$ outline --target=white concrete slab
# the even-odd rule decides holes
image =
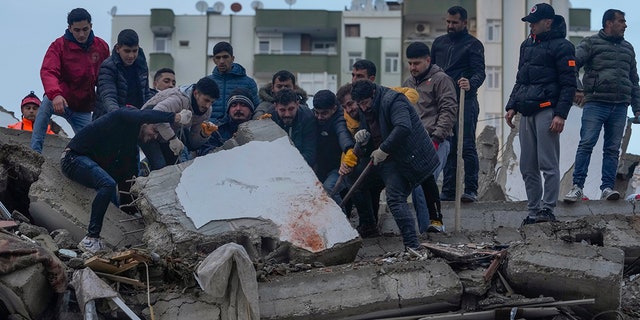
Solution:
[[[281,137],[271,142],[253,141],[238,147],[197,158],[183,172],[176,190],[179,201],[185,213],[198,228],[213,220],[225,220],[252,217],[269,220],[280,227],[280,239],[291,243],[314,253],[332,247],[336,244],[350,241],[358,237],[357,231],[353,229],[338,205],[328,196],[313,172],[296,149],[291,144],[288,137]]]

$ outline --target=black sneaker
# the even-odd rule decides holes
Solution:
[[[365,224],[367,225],[362,225],[357,227],[358,232],[362,238],[369,238],[376,237],[380,235],[379,231],[376,225],[374,224]]]
[[[536,214],[536,223],[545,222],[555,221],[557,220],[551,209],[547,208],[545,208],[541,210]]]
[[[534,224],[538,222],[536,217],[530,216],[528,215],[523,221],[521,224],[521,227],[525,225]]]
[[[477,197],[476,193],[472,192],[466,193],[468,192],[466,192],[461,195],[461,202],[466,203],[476,202],[477,201]]]
[[[439,196],[440,200],[443,201],[455,201],[455,194],[454,196],[450,196],[442,192],[441,192]]]

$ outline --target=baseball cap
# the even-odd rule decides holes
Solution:
[[[546,3],[540,3],[535,5],[531,8],[530,12],[527,16],[520,19],[525,22],[535,23],[543,19],[553,19],[555,16],[555,12],[552,6]]]

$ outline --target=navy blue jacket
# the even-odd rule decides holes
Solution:
[[[99,71],[97,85],[97,97],[96,108],[93,114],[93,120],[101,116],[125,106],[129,90],[125,72],[125,67],[123,62],[119,55],[114,48],[110,57],[104,60]],[[142,101],[141,105],[135,105],[136,108],[141,108],[143,104],[151,98],[153,94],[149,87],[148,68],[145,56],[142,48],[139,48],[138,56],[131,67],[134,67],[139,83],[139,88]]]
[[[140,129],[143,123],[174,123],[175,114],[171,112],[164,112],[150,109],[142,110],[129,107],[125,107],[109,113],[92,122],[81,130],[72,138],[67,147],[79,154],[89,157],[110,175],[115,181],[119,183],[138,174],[138,140]]]
[[[471,89],[465,93],[465,99],[474,99],[477,95],[477,90],[483,83],[486,77],[485,70],[484,48],[481,42],[476,38],[469,34],[466,28],[464,30],[456,33],[443,35],[436,38],[433,42],[431,56],[431,62],[439,66],[456,82],[463,77],[468,79],[471,87]],[[460,87],[456,84],[457,97],[460,93]]]
[[[314,167],[316,161],[317,143],[317,126],[315,118],[312,111],[307,106],[300,105],[293,123],[289,126],[284,124],[276,112],[273,114],[271,119],[287,133],[290,139],[301,154],[310,167]]]
[[[395,161],[400,174],[414,186],[419,184],[430,175],[432,175],[439,163],[436,151],[427,132],[421,122],[414,108],[404,95],[386,87],[376,85],[371,109],[367,112],[373,112],[378,121],[382,141],[378,147],[371,138],[366,149],[368,154],[377,147],[390,155],[381,165],[388,165]],[[360,128],[369,130],[367,121],[360,121]],[[365,119],[365,115],[361,113],[361,119]],[[376,135],[372,132],[372,137]]]
[[[555,116],[559,116],[566,119],[572,105],[577,86],[576,73],[575,49],[573,44],[566,39],[566,26],[563,16],[556,15],[551,26],[551,30],[528,38],[520,45],[520,54],[516,81],[508,102],[505,108],[507,111],[513,109],[525,116],[532,116],[544,108],[553,108]]]
[[[234,62],[230,71],[226,73],[219,73],[217,66],[213,69],[212,74],[208,76],[216,82],[219,88],[220,96],[212,105],[212,113],[210,119],[210,121],[218,125],[224,123],[225,118],[228,118],[227,111],[227,102],[234,89],[241,87],[248,89],[252,95],[251,99],[256,107],[260,104],[260,100],[258,96],[257,84],[253,79],[247,76],[245,68]]]
[[[344,118],[344,112],[342,108],[338,107],[334,114],[323,124],[318,123],[317,146],[317,156],[316,165],[314,169],[319,181],[324,181],[327,177],[330,171],[337,169],[340,167],[342,153],[346,151],[354,146],[354,141],[352,136],[346,126],[346,122]]]

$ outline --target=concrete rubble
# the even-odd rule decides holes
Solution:
[[[346,229],[339,241],[322,240],[327,246],[315,251],[274,231],[279,226],[270,219],[243,216],[210,221],[197,226],[176,191],[182,176],[194,163],[190,162],[153,172],[149,177],[136,179],[133,191],[142,216],[130,216],[112,205],[106,215],[103,236],[112,249],[140,247],[141,253],[149,257],[148,271],[142,263],[119,276],[154,286],[148,297],[145,288],[119,284],[121,298],[141,317],[160,319],[224,319],[222,306],[197,287],[192,272],[205,255],[228,242],[240,243],[255,261],[261,319],[378,319],[402,315],[420,315],[462,312],[489,312],[499,307],[548,305],[557,312],[554,302],[593,298],[592,302],[569,308],[576,318],[590,318],[598,312],[624,312],[627,317],[638,317],[640,290],[640,219],[635,214],[635,207],[625,201],[610,202],[589,200],[571,205],[559,203],[556,212],[559,222],[519,227],[526,213],[524,202],[496,201],[503,198],[514,199],[511,193],[518,183],[503,183],[517,173],[517,144],[497,160],[498,145],[492,130],[487,128],[478,141],[481,164],[481,202],[461,206],[462,233],[424,234],[420,239],[426,244],[440,245],[446,249],[413,254],[405,252],[396,227],[384,203],[380,211],[380,226],[385,236],[369,239],[358,238],[346,217],[329,213],[334,224]],[[41,236],[43,243],[66,263],[69,273],[85,267],[86,258],[63,256],[60,249],[72,249],[84,234],[94,192],[63,177],[59,167],[59,155],[69,139],[52,136],[46,138],[43,156],[37,155],[28,149],[30,133],[0,128],[0,173],[0,199],[11,211],[16,210],[32,219],[34,224],[48,229],[29,228],[29,223],[19,221],[19,228],[9,228],[31,238]],[[37,318],[51,311],[42,296],[56,297],[47,284],[42,268],[34,267],[0,276],[0,297],[12,296],[31,308],[28,318]],[[232,152],[254,140],[273,141],[284,135],[262,121],[243,126],[239,135],[221,148]],[[620,170],[618,190],[624,193],[635,190],[628,181],[638,159],[633,156],[624,156]],[[454,231],[454,203],[443,202],[444,224]],[[465,259],[452,259],[446,251],[455,252],[454,248],[471,252]],[[97,311],[123,316],[103,302]],[[489,252],[502,251],[509,253],[500,263]],[[74,319],[74,312],[66,309],[64,319]],[[23,287],[20,283],[29,283],[33,288]],[[514,134],[509,141],[518,141]]]

